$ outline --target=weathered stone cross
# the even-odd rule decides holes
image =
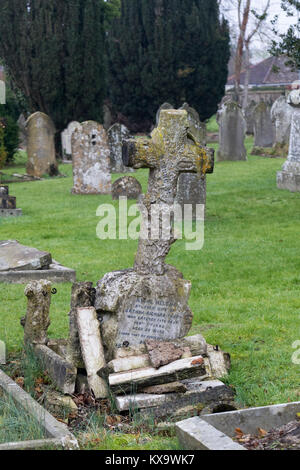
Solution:
[[[148,190],[141,202],[148,211],[142,211],[143,218],[147,217],[146,224],[151,227],[151,209],[152,205],[174,207],[177,190],[177,183],[180,172],[197,173],[201,176],[213,172],[214,160],[214,151],[203,147],[199,144],[189,130],[188,113],[184,110],[162,110],[158,127],[151,133],[151,139],[141,138],[127,140],[123,147],[123,161],[125,165],[136,169],[143,168],[150,168]],[[169,239],[151,239],[151,237],[140,237],[134,268],[139,274],[152,274],[163,275],[166,269],[165,260],[172,244],[176,241],[171,229]]]

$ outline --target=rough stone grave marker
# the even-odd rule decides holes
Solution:
[[[213,150],[206,149],[188,138],[189,123],[186,110],[163,110],[160,114],[159,126],[151,133],[151,139],[133,139],[125,142],[123,158],[125,164],[134,168],[150,168],[150,172],[147,195],[141,197],[141,209],[143,216],[142,228],[134,268],[106,274],[97,284],[95,305],[102,318],[101,330],[108,360],[113,359],[115,349],[124,346],[133,350],[138,349],[148,339],[173,339],[184,337],[189,330],[192,322],[192,313],[188,305],[191,283],[183,279],[182,275],[173,267],[165,264],[165,259],[170,250],[172,244],[176,241],[171,223],[167,237],[151,233],[151,226],[154,222],[151,211],[153,204],[165,213],[171,214],[175,203],[179,175],[184,172],[204,174],[213,170]],[[162,213],[158,218],[162,222]]]
[[[273,146],[275,135],[275,131],[274,126],[271,119],[271,108],[267,103],[263,102],[258,103],[253,110],[254,136],[254,147],[262,147],[264,148]]]
[[[122,146],[124,141],[130,138],[130,132],[127,127],[121,124],[117,123],[109,128],[108,133],[108,137],[110,149],[111,169],[112,173],[124,173],[133,172],[134,169],[127,167],[123,164],[122,155]]]
[[[18,216],[22,215],[22,210],[16,208],[16,198],[12,196],[9,195],[9,190],[8,186],[4,186],[0,185],[0,217],[14,216]]]
[[[72,138],[73,179],[74,179],[73,194],[111,194],[110,151],[107,134],[103,126],[93,121],[88,121],[81,124],[81,128],[74,131]]]
[[[54,176],[58,174],[58,168],[56,158],[54,137],[56,130],[51,118],[42,112],[36,112],[30,116],[26,122],[27,138],[27,146],[28,160],[26,170],[30,176],[41,177],[47,174],[51,176]]]
[[[288,97],[288,103],[293,110],[291,126],[289,152],[288,157],[282,168],[282,171],[278,172],[277,177],[277,185],[279,189],[285,189],[294,192],[300,191],[300,90],[293,90]]]
[[[244,142],[247,125],[240,106],[235,101],[226,101],[219,111],[217,116],[217,120],[219,127],[219,142],[218,161],[232,161],[247,160],[247,154]]]

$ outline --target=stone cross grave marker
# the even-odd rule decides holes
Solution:
[[[128,140],[124,150],[124,162],[135,169],[144,168],[150,168],[148,191],[142,201],[147,210],[147,218],[151,211],[151,207],[154,203],[161,208],[168,206],[172,208],[176,199],[178,178],[181,173],[194,173],[202,176],[213,171],[213,151],[204,148],[197,142],[192,134],[188,132],[189,127],[187,114],[186,110],[161,110],[159,125],[153,132],[151,139],[136,139]],[[140,238],[138,251],[135,262],[135,270],[143,275],[148,273],[162,275],[165,271],[165,259],[169,252],[171,246],[175,240],[171,233],[169,240],[160,239],[153,241],[153,237]],[[148,219],[144,221],[144,228],[147,224]]]
[[[124,144],[123,151],[124,164],[136,169],[149,167],[150,171],[147,194],[141,198],[142,225],[144,232],[140,236],[134,269],[130,269],[108,273],[97,283],[95,306],[102,320],[101,328],[107,361],[114,358],[117,350],[124,346],[127,355],[140,353],[147,339],[159,340],[180,338],[185,336],[191,327],[192,313],[188,305],[191,283],[185,280],[176,268],[165,264],[165,260],[172,244],[176,241],[171,223],[168,227],[169,232],[163,236],[161,232],[153,234],[151,230],[151,218],[157,214],[150,211],[154,206],[166,214],[172,212],[176,199],[178,178],[181,173],[197,173],[201,175],[212,171],[214,151],[200,146],[189,131],[189,125],[186,110],[163,110],[160,114],[159,126],[152,132],[151,139],[131,139]],[[160,213],[159,221],[161,224],[162,218]]]
[[[74,182],[73,190],[73,194],[111,194],[110,150],[107,135],[103,126],[93,121],[88,121],[81,124],[81,127],[76,129],[73,134],[72,139],[73,178]]]
[[[293,110],[291,127],[289,151],[288,157],[282,168],[282,171],[278,172],[277,177],[277,185],[279,189],[285,189],[294,192],[300,191],[300,89],[291,91],[288,97],[288,103]]]

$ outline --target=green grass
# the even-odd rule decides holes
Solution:
[[[300,194],[276,189],[276,173],[282,166],[283,160],[249,156],[248,162],[231,162],[217,163],[214,174],[208,176],[207,218],[205,226],[205,245],[201,252],[184,251],[184,241],[178,241],[172,248],[168,262],[176,266],[192,284],[190,305],[194,313],[193,333],[202,332],[209,343],[217,344],[232,355],[232,369],[227,381],[236,388],[238,400],[246,406],[271,404],[300,399],[299,366],[292,364],[292,344],[300,338],[300,257],[299,217],[300,213]],[[18,239],[21,243],[50,251],[56,260],[77,270],[77,279],[96,282],[107,272],[132,266],[137,245],[136,241],[101,241],[96,238],[96,227],[99,220],[95,214],[99,204],[112,202],[110,196],[75,196],[70,193],[72,185],[71,166],[65,165],[60,169],[68,177],[38,182],[11,184],[10,193],[17,196],[18,207],[23,209],[23,218],[0,219],[0,239]],[[6,342],[10,352],[22,349],[22,332],[19,320],[26,312],[26,299],[23,293],[24,286],[0,284],[0,338]],[[58,337],[67,336],[71,285],[60,284],[52,302],[50,336]],[[135,174],[146,190],[147,170],[140,170]],[[13,172],[24,172],[23,166],[15,166]],[[253,140],[247,139],[248,151],[252,148]],[[113,202],[116,209],[119,203]]]
[[[19,409],[12,400],[3,394],[0,394],[0,444],[11,442],[16,442],[32,440],[43,439],[47,437],[42,429],[38,424],[37,421],[23,410]]]

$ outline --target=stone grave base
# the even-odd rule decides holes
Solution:
[[[0,217],[13,217],[22,216],[22,209],[0,209]]]
[[[39,270],[34,270],[12,271],[6,271],[0,272],[0,283],[17,284],[25,284],[31,281],[37,280],[47,280],[51,281],[55,283],[72,282],[72,283],[76,281],[76,271],[61,265],[54,260],[49,269]]]
[[[300,192],[300,174],[296,174],[289,172],[283,171],[281,171],[277,173],[277,185],[278,189],[288,190],[292,192]]]
[[[259,427],[269,432],[272,428],[279,427],[295,420],[295,418],[300,409],[300,402],[294,402],[285,404],[275,405],[221,413],[217,414],[209,414],[199,417],[192,418],[176,423],[176,431],[181,445],[187,450],[247,450],[243,446],[233,441],[232,437],[235,437],[235,430],[238,428],[242,429],[245,434],[256,434]]]

